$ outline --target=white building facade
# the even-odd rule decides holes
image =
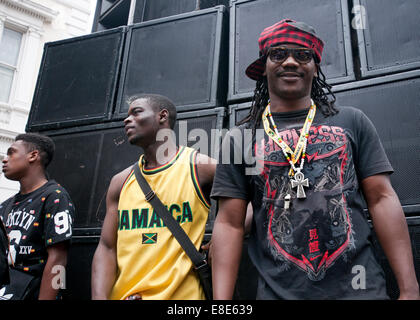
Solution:
[[[96,0],[0,0],[0,161],[4,158],[10,145],[18,133],[24,133],[31,105],[43,53],[44,43],[87,34],[91,32],[94,13],[96,6]],[[18,191],[19,183],[6,179],[2,174],[0,178],[0,203]]]

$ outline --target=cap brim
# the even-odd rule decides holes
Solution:
[[[245,72],[248,77],[256,81],[260,80],[263,76],[264,71],[265,67],[264,61],[264,57],[262,56],[256,60],[248,66]]]

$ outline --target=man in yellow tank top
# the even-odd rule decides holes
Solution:
[[[175,238],[148,202],[138,184],[131,166],[112,178],[107,195],[107,210],[100,241],[94,256],[92,267],[92,299],[146,299],[161,300],[174,299],[181,300],[204,299],[203,291],[191,261]],[[198,250],[203,239],[209,208],[209,198],[215,170],[216,161],[187,147],[179,146],[170,138],[165,141],[156,141],[160,129],[173,129],[176,118],[176,108],[170,100],[160,95],[137,95],[129,100],[128,116],[124,121],[128,141],[132,144],[141,147],[144,151],[138,162],[141,172],[156,194],[185,231]]]

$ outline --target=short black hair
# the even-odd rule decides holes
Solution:
[[[35,150],[38,150],[40,154],[42,167],[43,166],[45,170],[52,160],[54,155],[55,149],[55,145],[52,139],[47,136],[35,133],[27,133],[23,134],[16,135],[15,141],[22,141],[26,144],[28,153]]]
[[[174,128],[177,117],[177,113],[176,108],[174,104],[168,97],[158,94],[136,94],[131,96],[130,96],[127,101],[128,105],[139,99],[147,99],[156,109],[160,111],[164,109],[168,110],[169,114],[169,124],[171,129],[173,129]]]

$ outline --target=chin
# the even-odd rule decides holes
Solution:
[[[132,145],[136,146],[140,146],[141,148],[142,144],[142,140],[143,141],[142,137],[138,136],[132,136],[128,138],[128,142]]]
[[[283,91],[279,93],[279,96],[289,100],[295,100],[300,99],[307,96],[308,95],[306,92],[302,92],[302,90],[290,90],[286,91]]]
[[[3,173],[4,177],[8,179],[9,180],[15,181],[19,181],[19,177],[18,177],[14,175],[9,173],[10,174],[5,173],[4,171]]]
[[[275,88],[272,92],[279,97],[283,98],[284,99],[291,100],[300,99],[309,95],[311,91],[306,88],[305,88],[291,84],[285,83],[283,83],[277,87],[277,91]]]

